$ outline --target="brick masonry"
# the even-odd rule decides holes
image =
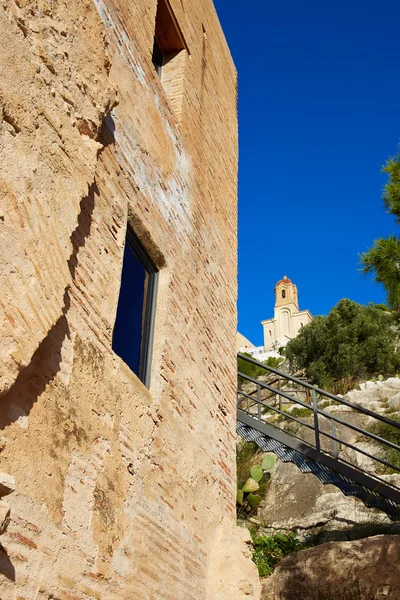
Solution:
[[[151,62],[157,0],[70,0],[66,2],[39,0],[4,0],[0,18],[0,50],[5,66],[0,75],[0,271],[2,295],[0,302],[1,407],[0,424],[5,443],[0,456],[1,470],[15,476],[16,490],[9,498],[12,521],[0,539],[0,600],[75,599],[195,600],[259,598],[259,583],[248,551],[235,528],[235,425],[237,250],[237,140],[236,73],[211,0],[172,0],[171,5],[189,50],[179,69],[181,100],[170,99]],[[112,332],[116,313],[127,221],[134,227],[160,271],[151,390],[147,390],[111,349]]]

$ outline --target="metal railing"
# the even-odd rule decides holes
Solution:
[[[376,482],[376,490],[380,486],[389,487],[396,491],[400,489],[390,478],[379,477],[385,469],[400,473],[400,468],[389,460],[383,449],[389,449],[400,454],[400,446],[370,430],[373,423],[384,423],[400,433],[400,423],[357,404],[312,385],[308,382],[279,371],[242,354],[238,354],[239,358],[264,369],[266,374],[270,373],[287,382],[286,388],[281,383],[278,388],[273,385],[278,380],[260,381],[240,372],[238,374],[242,382],[248,382],[246,391],[242,388],[237,390],[238,421],[240,416],[247,415],[246,423],[263,425],[263,430],[276,439],[282,439],[282,433],[291,440],[291,447],[304,452],[306,448],[312,448],[316,457],[328,456],[335,460],[330,465],[345,465],[362,474],[366,474]],[[348,408],[347,417],[340,416],[325,410],[329,404]],[[297,397],[301,391],[305,392],[305,402]],[[371,455],[370,441],[377,450]],[[289,423],[297,423],[302,427],[295,429]],[[368,428],[362,427],[364,421]],[[356,441],[353,434],[357,434]]]

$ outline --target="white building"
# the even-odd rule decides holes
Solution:
[[[274,318],[260,322],[264,330],[264,352],[268,353],[272,351],[276,351],[281,347],[286,345],[288,341],[296,336],[301,328],[311,322],[312,318],[310,311],[306,310],[300,311],[298,304],[298,293],[296,285],[285,275],[283,279],[277,282],[275,289],[275,297]]]
[[[254,349],[254,344],[244,336],[241,333],[237,332],[237,352],[249,352],[249,351]]]

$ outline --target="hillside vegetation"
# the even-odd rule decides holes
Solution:
[[[362,305],[348,299],[343,299],[325,316],[316,316],[310,324],[302,328],[298,336],[287,344],[285,354],[294,372],[304,371],[311,383],[327,388],[337,379],[346,377],[365,378],[381,374],[395,374],[400,368],[400,356],[397,350],[398,328],[394,314],[383,305]]]

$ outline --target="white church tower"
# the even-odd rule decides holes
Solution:
[[[298,293],[296,285],[285,275],[275,286],[275,297],[274,318],[267,320],[261,322],[264,330],[264,352],[277,351],[281,346],[285,346],[288,341],[296,336],[300,329],[305,325],[311,322],[312,316],[309,310],[300,311],[298,304]]]

